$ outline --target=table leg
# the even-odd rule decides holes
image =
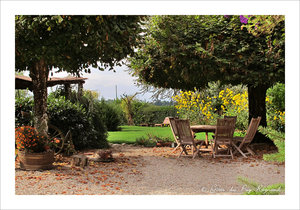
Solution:
[[[209,145],[208,140],[208,132],[205,132],[205,140],[206,148],[208,148],[208,143]]]

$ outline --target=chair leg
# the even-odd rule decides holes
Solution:
[[[180,153],[178,157],[179,159],[184,151],[184,149],[182,148]]]
[[[177,145],[173,151],[171,152],[173,153],[182,145],[178,144]]]
[[[241,155],[246,158],[248,157],[242,152],[242,150],[233,143],[231,144],[235,147],[236,151],[235,152],[237,151],[241,153],[239,154],[243,154]],[[233,154],[235,154],[234,152]]]
[[[197,151],[194,151],[198,149],[193,146],[191,146],[192,150],[192,158],[194,159],[197,153]]]
[[[216,153],[218,145],[215,143],[214,144],[212,150],[212,154],[214,159],[216,157]]]
[[[233,159],[233,155],[232,148],[230,145],[229,149],[231,156],[232,160]]]
[[[200,150],[201,145],[198,149],[197,146],[192,146],[193,149],[194,147],[193,152],[193,160],[196,156],[197,154],[200,158],[201,157]]]
[[[249,148],[251,147],[247,146],[246,148],[248,152],[252,155],[255,155],[254,151]]]

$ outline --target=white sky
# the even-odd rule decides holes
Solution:
[[[117,85],[117,92],[118,98],[124,94],[128,95],[132,95],[141,90],[135,85],[135,78],[129,75],[129,74],[126,70],[129,68],[126,66],[122,66],[120,67],[115,67],[115,72],[106,70],[105,71],[101,71],[97,69],[92,69],[91,73],[83,73],[82,77],[89,78],[85,80],[84,89],[96,91],[99,93],[101,98],[103,97],[106,99],[115,99],[116,95],[116,90],[115,86]],[[136,97],[141,100],[145,100],[150,101],[151,94],[148,93],[144,94],[140,94]],[[63,77],[67,76],[67,73],[63,72],[61,73],[54,73],[53,76],[58,77]]]
[[[132,95],[136,93],[141,91],[140,88],[135,85],[135,78],[130,75],[127,71],[128,67],[124,65],[120,67],[115,67],[115,72],[107,70],[103,71],[97,70],[99,69],[92,68],[91,73],[83,73],[82,77],[88,78],[85,82],[83,87],[87,90],[92,90],[98,92],[101,98],[110,99],[116,99],[116,84],[117,86],[117,95],[119,99],[123,94]],[[153,94],[147,93],[145,94],[137,94],[136,98],[141,100],[152,101],[150,97]],[[65,72],[55,73],[55,70],[53,70],[53,77],[65,77],[69,74]],[[54,86],[47,91],[55,90],[57,86]],[[28,75],[30,72],[24,72],[24,75]]]

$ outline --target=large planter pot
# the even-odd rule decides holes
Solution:
[[[20,151],[18,152],[20,163],[20,167],[21,169],[30,170],[42,170],[51,169],[53,168],[54,156],[54,152],[52,151],[45,152],[39,153],[29,153],[24,151]]]

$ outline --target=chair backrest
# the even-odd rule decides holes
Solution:
[[[177,141],[178,134],[177,127],[176,128],[175,118],[171,117],[169,118],[170,124],[170,126],[174,137]]]
[[[190,126],[189,120],[178,119],[170,118],[170,125],[174,136],[177,140],[180,143],[184,145],[187,144],[194,144],[194,139],[191,131]]]
[[[218,141],[226,141],[231,142],[232,140],[234,130],[235,126],[235,119],[233,118],[226,118],[224,119],[217,119],[217,125],[215,135],[215,140]]]
[[[226,116],[225,114],[224,119],[233,119],[233,121],[228,122],[231,127],[232,125],[232,137],[234,133],[234,132],[237,119],[237,116]]]
[[[243,142],[246,143],[250,143],[253,139],[258,128],[261,118],[262,117],[258,117],[256,118],[252,118],[248,128],[245,136]]]
[[[224,115],[224,119],[235,119],[235,123],[237,119],[237,116],[230,116]]]

